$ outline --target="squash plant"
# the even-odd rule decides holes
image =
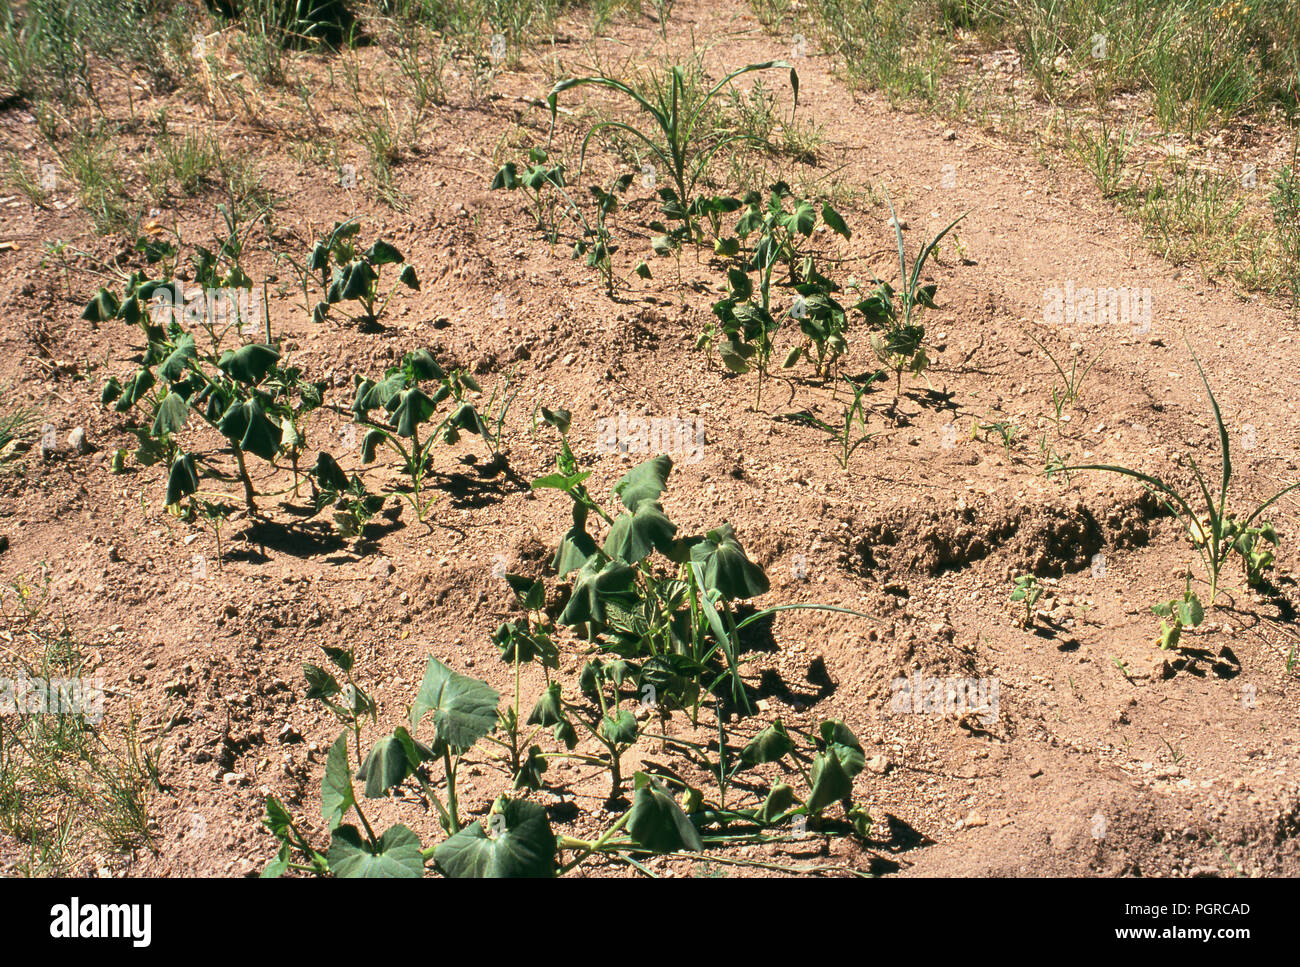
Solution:
[[[627,282],[615,278],[612,256],[617,249],[609,224],[610,217],[620,206],[619,196],[630,187],[634,175],[627,173],[616,176],[606,187],[588,185],[593,207],[590,217],[566,189],[563,165],[547,165],[547,152],[532,147],[529,154],[531,165],[522,175],[514,162],[507,162],[495,175],[490,187],[494,190],[524,190],[533,202],[533,214],[538,227],[553,246],[561,240],[559,209],[574,226],[573,258],[585,257],[586,265],[598,271],[609,295],[613,297],[616,282]],[[648,266],[643,259],[633,268],[633,273],[644,280],[652,277]]]
[[[176,311],[175,282],[169,278],[150,279],[138,272],[132,273],[121,296],[103,287],[86,306],[81,317],[98,323],[116,319],[141,331],[145,345],[136,369],[129,376],[109,378],[101,394],[101,403],[122,414],[137,412],[142,419],[134,429],[142,443],[137,455],[144,463],[164,458],[170,466],[165,503],[170,507],[199,492],[200,457],[181,448],[180,437],[193,416],[213,427],[229,442],[248,511],[256,513],[255,492],[248,470],[246,455],[251,454],[273,464],[279,455],[288,455],[295,469],[307,419],[322,403],[326,384],[307,381],[299,368],[282,366],[279,348],[270,342],[242,342],[239,320],[219,322],[202,313],[193,329],[186,329],[188,314]],[[202,251],[195,259],[197,282],[205,288],[251,288],[251,281],[234,265],[222,276],[210,254]]]
[[[319,666],[304,664],[310,696],[323,702],[348,726],[357,740],[355,783],[345,730],[328,752],[321,790],[321,814],[329,829],[329,845],[321,850],[276,797],[267,798],[263,822],[280,844],[263,877],[277,877],[292,872],[343,877],[417,878],[429,868],[446,877],[547,877],[570,872],[591,856],[602,854],[644,871],[637,857],[789,841],[810,835],[809,821],[824,835],[870,836],[871,816],[853,801],[853,784],[866,763],[861,745],[843,721],[825,720],[811,733],[784,725],[779,718],[756,731],[741,748],[732,746],[720,714],[717,761],[709,760],[709,749],[661,736],[667,750],[703,761],[720,783],[716,800],[680,778],[672,767],[634,773],[632,802],[597,839],[587,840],[554,834],[544,808],[523,798],[498,795],[484,823],[462,823],[456,782],[463,762],[470,758],[516,769],[518,756],[492,757],[486,745],[507,749],[515,745],[496,736],[518,724],[520,663],[537,660],[547,669],[556,668],[554,643],[537,640],[530,617],[527,633],[517,627],[493,637],[517,670],[513,709],[500,709],[500,694],[486,682],[461,675],[431,656],[406,723],[376,741],[362,758],[359,725],[362,716],[377,720],[376,704],[355,684],[352,652],[327,648],[328,659],[348,677],[346,686]],[[514,778],[514,788],[541,788],[547,759],[556,756],[592,761],[561,728],[583,710],[560,697],[560,686],[549,680],[528,721],[535,735],[550,727],[568,751],[547,754],[535,743]],[[412,782],[433,809],[446,838],[429,847],[404,823],[377,833],[364,805]],[[593,735],[624,752],[646,732],[629,711],[607,709],[602,700],[603,716]],[[635,664],[595,659],[583,667],[578,684],[582,691],[605,691],[596,681],[627,681]],[[518,599],[531,615],[545,613],[542,583],[510,576]],[[742,773],[749,773],[744,787],[756,793],[756,804],[739,808],[726,805],[726,788]],[[766,787],[755,769],[773,763],[803,779],[803,792],[782,781]],[[759,861],[716,857],[717,861],[800,873],[803,869]],[[825,811],[837,802],[843,806],[844,821],[826,820]],[[439,764],[442,776],[430,778]]]
[[[482,436],[490,447],[495,447],[493,432],[474,405],[466,401],[466,391],[481,393],[481,388],[472,375],[463,369],[445,370],[426,349],[407,353],[400,364],[387,370],[383,378],[377,381],[357,377],[352,410],[355,422],[366,429],[362,444],[362,462],[373,462],[379,445],[387,445],[402,458],[404,472],[411,478],[412,492],[402,494],[411,504],[421,522],[433,501],[423,502],[420,493],[422,483],[429,469],[431,450],[438,440],[455,445],[462,431]],[[450,411],[437,423],[433,424],[439,405],[450,400]],[[377,419],[371,415],[377,412],[385,413],[386,419]]]
[[[317,280],[324,296],[311,309],[313,322],[322,323],[334,306],[350,302],[356,303],[360,310],[349,317],[364,328],[377,328],[381,316],[395,292],[402,287],[418,291],[420,284],[414,267],[406,262],[401,252],[389,242],[379,239],[364,251],[356,241],[361,225],[353,220],[335,224],[330,234],[315,243],[308,257],[305,269],[298,268],[304,295],[310,302],[309,281]],[[397,272],[396,282],[386,288],[381,283],[381,274],[392,275],[382,267],[392,265]]]
[[[811,361],[815,350],[817,375],[828,377],[832,366],[847,350],[845,309],[834,297],[840,286],[820,272],[810,243],[819,221],[847,240],[852,233],[838,212],[827,203],[820,206],[794,196],[783,182],[774,186],[765,205],[757,192],[748,193],[733,236],[718,238],[714,253],[727,257],[727,296],[712,306],[716,319],[696,342],[702,348],[717,348],[722,362],[734,372],[758,371],[758,399],[773,350],[773,336],[789,319],[797,322],[805,340],[788,354],[783,365],[789,369],[804,355]],[[782,309],[774,303],[774,286],[786,289],[790,296]]]

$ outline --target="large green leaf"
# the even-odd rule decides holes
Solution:
[[[330,872],[341,878],[421,878],[425,870],[418,836],[400,823],[385,831],[376,846],[365,840],[355,826],[345,825],[334,830],[327,856]]]
[[[184,397],[174,392],[169,392],[162,401],[157,410],[151,431],[153,436],[158,437],[177,432],[184,427],[188,416],[188,406]]]
[[[280,354],[274,347],[263,344],[248,344],[235,351],[225,353],[217,365],[233,379],[244,384],[255,385],[263,379],[280,358]]]
[[[638,732],[636,719],[629,710],[623,709],[603,717],[600,727],[601,734],[607,741],[621,745],[629,745],[636,740]]]
[[[533,709],[527,719],[526,724],[547,727],[556,725],[565,720],[564,716],[560,682],[552,682],[546,688],[536,702]]]
[[[794,744],[780,719],[778,718],[764,729],[742,749],[740,756],[742,762],[748,765],[776,762],[794,750]]]
[[[667,792],[645,773],[637,772],[635,779],[636,790],[627,825],[628,832],[637,843],[656,852],[670,853],[682,850],[703,851],[703,844],[698,831],[676,802]]]
[[[603,624],[606,618],[605,599],[610,598],[628,603],[637,572],[633,567],[614,561],[601,563],[598,559],[593,557],[578,572],[570,598],[559,620],[566,626],[592,621]]]
[[[104,288],[100,288],[96,294],[84,308],[81,318],[93,322],[104,322],[116,317],[120,308],[120,304],[114,294]]]
[[[756,817],[761,823],[771,823],[784,814],[790,809],[794,801],[794,788],[784,782],[773,785]]]
[[[364,257],[373,265],[379,265],[399,263],[403,262],[404,258],[400,251],[391,244],[381,239],[376,241],[366,253]]]
[[[195,462],[195,458],[192,454],[180,453],[172,464],[169,474],[165,502],[167,506],[175,505],[184,497],[197,492],[199,488],[199,484]]]
[[[614,491],[628,510],[634,513],[642,501],[656,502],[666,486],[666,482],[672,468],[672,460],[666,455],[661,455],[635,466],[615,484]]]
[[[437,406],[430,397],[417,387],[400,392],[397,408],[393,415],[396,422],[398,435],[407,438],[414,436],[418,430],[419,425],[428,421],[433,415]]]
[[[705,585],[708,589],[717,591],[727,600],[743,600],[766,593],[770,587],[769,581],[762,569],[747,558],[729,523],[724,523],[719,528],[709,531],[703,539],[691,548],[691,560],[702,565]]]
[[[403,781],[409,773],[411,764],[408,757],[408,745],[395,733],[377,741],[367,756],[357,774],[357,778],[364,781],[364,795],[368,798],[379,798]]]
[[[219,431],[244,451],[253,453],[268,461],[272,460],[278,450],[282,436],[282,427],[269,419],[257,399],[251,398],[241,403],[233,403],[222,417],[218,425]]]
[[[597,554],[598,549],[594,540],[586,531],[586,523],[588,515],[588,507],[575,502],[573,506],[573,525],[562,538],[552,561],[552,565],[559,577],[564,577],[574,570],[583,567]]]
[[[177,338],[174,349],[166,358],[159,368],[159,375],[165,379],[173,382],[179,380],[186,370],[190,361],[196,358],[197,354],[194,339],[188,334],[184,334]]]
[[[657,502],[646,500],[640,500],[634,513],[625,513],[616,518],[605,540],[604,549],[610,556],[629,564],[634,564],[642,560],[655,548],[666,554],[670,551],[677,528],[666,516]]]
[[[808,814],[814,816],[820,813],[826,806],[850,796],[852,792],[852,780],[838,756],[829,751],[817,754],[814,759],[811,770],[812,788],[806,802]]]
[[[490,733],[496,725],[499,693],[485,682],[458,674],[434,658],[430,656],[422,684],[409,713],[413,732],[426,714],[432,714],[437,739],[457,751],[467,750],[482,737]]]
[[[343,732],[335,742],[328,753],[326,767],[321,789],[322,807],[322,815],[328,822],[331,829],[336,828],[349,808],[355,804],[355,798],[348,759],[347,740],[347,733]]]
[[[838,758],[846,773],[850,778],[859,774],[865,766],[865,755],[857,738],[841,720],[825,720],[820,725],[820,732],[825,750],[833,754]]]
[[[543,806],[523,800],[511,800],[503,797],[497,800],[488,821],[494,835],[489,837],[481,824],[475,823],[459,831],[440,844],[434,854],[435,865],[446,876],[452,878],[494,878],[549,877],[554,875],[556,840]]]

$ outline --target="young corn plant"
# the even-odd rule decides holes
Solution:
[[[799,78],[793,66],[783,60],[749,64],[724,76],[716,85],[692,97],[682,68],[673,65],[665,82],[654,86],[649,95],[616,78],[601,75],[572,78],[558,82],[547,95],[553,129],[557,116],[559,95],[581,86],[604,87],[628,98],[652,123],[643,130],[628,122],[612,120],[595,123],[584,136],[579,161],[580,176],[591,140],[602,133],[617,132],[645,148],[657,168],[665,172],[672,183],[658,188],[662,212],[681,226],[671,234],[675,244],[699,240],[696,229],[696,188],[713,158],[728,145],[757,140],[752,136],[709,127],[706,120],[710,104],[739,77],[751,72],[786,68],[797,105]]]
[[[828,433],[839,447],[837,459],[842,469],[847,470],[849,460],[858,447],[870,440],[876,434],[867,432],[867,416],[863,398],[872,382],[885,376],[883,369],[860,383],[845,376],[840,377],[848,386],[852,399],[844,404],[843,422],[839,425],[833,425],[821,420],[807,412],[786,414],[786,419],[814,427]],[[855,423],[859,430],[855,434]]]
[[[1029,338],[1041,349],[1051,362],[1060,378],[1060,385],[1054,383],[1051,392],[1051,398],[1055,421],[1058,426],[1065,420],[1065,409],[1075,403],[1079,398],[1084,383],[1092,368],[1102,355],[1101,350],[1080,369],[1081,355],[1077,350],[1071,359],[1068,372],[1054,354],[1039,340],[1031,334]]]
[[[1276,530],[1261,515],[1283,496],[1300,487],[1300,481],[1284,487],[1243,516],[1244,510],[1230,509],[1228,505],[1232,471],[1229,437],[1220,409],[1201,364],[1189,345],[1189,349],[1205,388],[1219,435],[1220,453],[1220,471],[1216,488],[1212,488],[1193,457],[1184,456],[1195,480],[1196,492],[1185,494],[1173,484],[1152,475],[1125,467],[1110,465],[1078,465],[1067,468],[1072,471],[1087,470],[1120,474],[1137,480],[1158,497],[1169,512],[1182,521],[1203,565],[1209,587],[1204,609],[1216,607],[1224,567],[1235,552],[1241,558],[1247,582],[1253,586],[1263,583],[1265,570],[1273,564],[1273,554],[1264,544],[1278,545]],[[1203,514],[1194,509],[1199,497]],[[1196,598],[1189,585],[1188,594]]]
[[[863,313],[871,326],[879,330],[872,338],[872,347],[880,361],[895,373],[895,410],[901,394],[902,375],[906,372],[919,376],[929,367],[929,360],[925,345],[925,330],[918,319],[921,308],[938,308],[933,299],[938,285],[921,283],[921,274],[927,261],[947,234],[966,217],[965,212],[952,221],[931,240],[923,244],[909,269],[900,222],[887,190],[885,196],[891,213],[899,257],[901,290],[897,290],[884,280],[876,280],[877,288],[854,307]]]

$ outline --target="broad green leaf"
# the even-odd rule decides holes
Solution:
[[[614,561],[602,563],[593,556],[578,572],[570,598],[559,620],[563,624],[568,626],[593,621],[603,624],[606,616],[604,598],[626,599],[635,582],[636,572],[633,567]]]
[[[811,816],[818,815],[826,806],[850,796],[852,792],[852,779],[836,754],[828,751],[815,756],[811,770],[812,787],[806,803],[807,813]]]
[[[409,764],[406,746],[395,733],[381,739],[373,746],[357,774],[357,778],[364,781],[364,795],[368,798],[379,798],[403,781],[409,773]]]
[[[321,489],[337,493],[341,493],[349,488],[349,481],[345,473],[332,455],[321,450],[311,472]]]
[[[322,805],[322,816],[327,820],[331,830],[336,828],[349,808],[356,804],[348,759],[347,739],[348,735],[345,731],[335,742],[328,753],[326,767],[321,789]]]
[[[219,431],[244,451],[252,453],[268,461],[273,460],[279,448],[282,437],[282,427],[269,420],[257,398],[250,398],[244,402],[232,404],[222,417],[218,425]]]
[[[637,843],[656,852],[669,853],[685,850],[700,852],[704,847],[698,831],[673,798],[645,773],[638,772],[635,778],[636,790],[627,825],[628,832]]]
[[[403,391],[399,396],[399,402],[394,415],[398,435],[408,439],[418,432],[419,425],[428,421],[436,410],[436,406],[431,398],[417,387]]]
[[[840,720],[825,720],[820,725],[820,733],[826,750],[834,754],[839,760],[847,775],[851,778],[859,774],[865,766],[865,756],[860,744],[853,732]]]
[[[822,210],[822,218],[826,225],[846,239],[850,239],[852,233],[837,210],[832,207],[829,203],[823,203]]]
[[[497,800],[489,817],[489,825],[493,832],[491,838],[480,823],[475,823],[459,831],[440,844],[434,854],[435,865],[446,876],[452,878],[497,878],[552,877],[555,872],[556,840],[543,806],[523,800],[512,800],[502,797]]]
[[[431,714],[438,740],[458,751],[466,751],[496,726],[499,693],[485,682],[456,673],[434,658],[430,656],[422,684],[410,712],[413,733],[426,713]]]
[[[381,834],[377,847],[366,840],[354,826],[347,825],[334,829],[327,857],[330,872],[341,878],[421,878],[425,870],[418,835],[399,823]]]
[[[604,549],[607,554],[625,563],[634,564],[648,556],[652,549],[658,549],[665,554],[669,553],[677,528],[665,515],[657,502],[643,500],[638,503],[635,513],[623,513],[616,518],[605,540]]]
[[[780,719],[778,717],[773,723],[764,729],[741,750],[740,757],[742,762],[748,765],[753,765],[778,761],[786,755],[793,751],[795,747]]]
[[[630,745],[636,740],[638,729],[635,717],[628,710],[618,710],[616,714],[608,714],[603,717],[600,727],[601,735],[608,741],[621,745]]]
[[[280,354],[274,347],[263,344],[248,344],[235,351],[224,353],[218,365],[220,369],[236,381],[249,385],[255,385],[261,381],[279,360]]]
[[[197,355],[195,343],[192,337],[188,334],[184,334],[176,340],[175,348],[166,358],[159,368],[159,374],[163,379],[174,382],[180,379],[187,369],[189,361],[195,359]]]
[[[794,788],[784,783],[777,783],[771,789],[756,817],[760,823],[773,823],[790,809],[794,802]]]
[[[525,724],[549,727],[559,724],[564,718],[560,683],[552,682],[546,688],[539,697]]]
[[[377,240],[365,254],[365,258],[373,265],[379,265],[400,263],[404,261],[403,255],[391,244],[383,240]]]
[[[185,426],[188,415],[188,406],[184,398],[179,393],[169,392],[164,398],[158,408],[152,427],[152,434],[157,437],[178,432]]]
[[[691,548],[691,560],[702,565],[705,588],[718,591],[726,600],[743,600],[766,593],[770,587],[769,581],[762,569],[747,558],[729,523],[725,523],[706,534],[705,538]]]
[[[84,308],[81,319],[94,322],[105,322],[116,317],[120,309],[120,303],[114,294],[101,287],[96,294]]]
[[[614,485],[614,492],[629,511],[634,512],[642,501],[656,502],[666,486],[666,482],[672,468],[672,460],[666,455],[660,455],[635,466]]]
[[[179,453],[172,465],[169,472],[165,502],[167,506],[175,505],[184,497],[196,493],[199,488],[199,484],[194,455],[187,453]]]

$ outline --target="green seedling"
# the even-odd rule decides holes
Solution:
[[[313,502],[318,514],[328,507],[333,509],[332,520],[336,533],[345,540],[361,537],[365,526],[383,507],[386,500],[385,495],[369,493],[360,477],[354,474],[349,478],[331,454],[321,451],[310,474],[316,488]]]
[[[1261,541],[1277,544],[1277,535],[1267,523],[1255,524],[1266,510],[1284,496],[1300,486],[1300,481],[1286,486],[1258,505],[1244,518],[1230,512],[1227,505],[1232,473],[1229,438],[1220,410],[1203,369],[1189,343],[1188,347],[1205,387],[1219,435],[1221,466],[1217,494],[1213,493],[1195,460],[1189,455],[1184,456],[1195,479],[1205,512],[1199,515],[1193,508],[1194,496],[1185,496],[1173,485],[1157,477],[1124,467],[1109,465],[1073,465],[1069,470],[1090,470],[1116,473],[1137,479],[1160,498],[1165,507],[1183,522],[1203,564],[1209,583],[1208,608],[1216,607],[1222,569],[1234,551],[1242,556],[1248,582],[1257,583],[1263,579],[1263,570],[1272,564],[1272,552],[1262,546]]]
[[[371,463],[380,444],[386,444],[402,458],[404,471],[411,479],[411,492],[401,494],[412,506],[421,522],[434,501],[421,499],[421,487],[429,469],[431,450],[440,440],[448,444],[457,444],[462,430],[479,435],[491,444],[492,432],[474,406],[465,400],[466,392],[481,393],[481,387],[469,373],[460,369],[445,371],[426,349],[407,354],[400,365],[389,369],[380,381],[357,378],[352,412],[356,423],[367,430],[362,445],[362,463]],[[437,423],[433,423],[440,405],[450,400],[450,411]],[[376,420],[371,414],[377,411],[386,414],[387,421]],[[432,384],[430,394],[421,384]]]
[[[877,286],[873,293],[855,306],[878,331],[872,338],[872,346],[878,358],[895,373],[895,408],[901,393],[902,373],[922,374],[930,365],[924,341],[925,331],[919,320],[919,309],[937,307],[934,301],[937,284],[921,285],[921,274],[927,261],[947,234],[967,216],[965,212],[952,221],[931,240],[923,244],[909,270],[900,222],[887,190],[885,196],[892,216],[900,266],[900,291],[884,280],[876,280]]]
[[[1078,399],[1087,376],[1103,352],[1098,352],[1080,371],[1081,354],[1076,351],[1071,359],[1068,372],[1044,344],[1031,334],[1030,339],[1040,348],[1052,363],[1060,378],[1060,385],[1054,384],[1051,393],[1054,418],[1058,426],[1062,422],[1065,408],[1074,404]]]
[[[521,173],[519,165],[514,162],[507,162],[499,169],[490,185],[491,190],[523,190],[532,203],[532,213],[538,230],[543,231],[548,242],[553,245],[559,242],[559,218],[557,212],[558,202],[554,196],[565,188],[564,166],[560,164],[549,164],[549,153],[541,148],[531,147],[528,154],[528,167]]]
[[[361,734],[362,721],[367,716],[377,723],[378,707],[372,698],[358,686],[354,679],[355,656],[351,650],[327,646],[321,646],[330,663],[344,675],[346,681],[341,684],[333,674],[321,666],[303,662],[302,669],[308,685],[307,698],[320,701],[342,722],[352,731],[356,744],[356,756],[358,765],[362,765]]]
[[[1044,461],[1044,473],[1048,480],[1054,479],[1058,474],[1062,477],[1064,482],[1068,484],[1070,480],[1070,476],[1067,465],[1070,458],[1069,454],[1062,456],[1047,442],[1047,434],[1043,433],[1040,438],[1039,448],[1041,457]]]
[[[1204,618],[1204,609],[1197,595],[1191,590],[1189,577],[1186,589],[1182,597],[1152,606],[1152,612],[1161,618],[1159,642],[1161,650],[1170,650],[1178,647],[1182,632],[1186,628],[1194,628],[1200,625]]]
[[[783,367],[793,367],[803,355],[810,359],[815,346],[817,374],[828,378],[832,365],[847,351],[845,310],[833,297],[840,287],[817,270],[815,257],[808,246],[819,220],[847,240],[852,234],[837,211],[827,203],[818,208],[808,201],[796,198],[784,183],[776,184],[765,206],[755,191],[746,196],[734,236],[720,239],[714,249],[733,261],[727,272],[727,296],[712,306],[716,320],[696,341],[700,348],[716,348],[724,365],[735,373],[758,370],[757,406],[761,401],[762,381],[768,370],[773,349],[773,337],[787,318],[798,322],[806,341],[788,354]],[[774,305],[774,285],[789,291],[788,303],[783,310]],[[713,199],[721,208],[727,199]]]
[[[653,126],[642,130],[624,121],[602,121],[592,126],[583,139],[579,162],[579,178],[585,163],[585,154],[593,138],[605,132],[617,132],[644,147],[660,169],[667,173],[672,183],[658,188],[662,212],[682,225],[675,238],[682,241],[696,239],[696,187],[714,157],[726,146],[756,140],[751,136],[703,126],[711,102],[737,78],[747,73],[772,69],[787,69],[796,102],[798,98],[798,76],[793,66],[781,60],[750,64],[728,74],[692,103],[688,103],[685,75],[681,67],[673,66],[665,83],[656,85],[653,94],[647,95],[628,84],[607,76],[590,76],[566,79],[556,84],[548,94],[553,130],[557,115],[559,94],[581,86],[605,87],[630,99],[633,105],[648,116]]]
[[[312,320],[317,323],[323,322],[333,307],[341,303],[355,302],[362,310],[351,318],[368,328],[378,327],[381,316],[395,292],[402,287],[418,291],[420,286],[414,267],[407,263],[401,252],[388,242],[380,239],[363,251],[354,242],[361,229],[355,220],[336,224],[330,234],[316,243],[308,257],[305,271],[300,270],[304,298],[308,298],[309,281],[315,279],[324,291],[324,297],[316,302],[312,310]],[[397,281],[385,292],[381,285],[381,274],[388,265],[396,266]]]
[[[1025,612],[1023,623],[1026,628],[1032,627],[1034,620],[1034,609],[1044,590],[1035,575],[1029,574],[1014,578],[1014,589],[1010,597],[1010,602],[1024,602]]]
[[[871,383],[884,377],[883,369],[861,383],[844,376],[840,377],[849,387],[852,398],[845,405],[842,425],[832,425],[815,417],[807,412],[785,414],[785,419],[803,423],[827,432],[839,446],[837,459],[842,469],[847,470],[849,459],[859,446],[869,441],[875,434],[866,432],[867,418],[863,398]],[[855,436],[854,428],[855,423],[861,432]]]
[[[1012,446],[1020,434],[1020,426],[1012,421],[994,421],[986,423],[977,423],[973,428],[973,435],[976,430],[984,434],[984,439],[987,443],[991,435],[995,435],[1003,446],[1006,456],[1010,460]]]
[[[321,789],[321,812],[330,832],[329,849],[319,851],[287,809],[274,797],[268,798],[263,822],[280,844],[263,877],[277,877],[289,872],[342,877],[421,878],[431,862],[433,871],[447,877],[548,877],[574,870],[590,856],[605,856],[644,871],[638,858],[793,840],[808,834],[807,821],[817,821],[825,834],[847,833],[866,839],[871,829],[870,815],[852,800],[853,780],[866,764],[861,744],[841,721],[822,721],[814,735],[773,721],[733,755],[719,718],[720,748],[715,773],[726,783],[742,772],[773,762],[802,776],[808,788],[801,799],[792,786],[778,781],[750,808],[728,808],[722,798],[714,802],[668,767],[634,775],[632,803],[600,836],[590,840],[554,835],[543,806],[499,795],[483,823],[461,824],[456,777],[465,758],[485,741],[508,750],[511,745],[494,734],[519,717],[519,696],[509,711],[500,710],[500,694],[483,681],[460,675],[430,656],[408,723],[375,742],[353,776],[345,731],[330,748]],[[546,759],[556,754],[590,762],[592,757],[572,751],[578,740],[563,727],[585,711],[561,699],[557,683],[550,681],[529,718],[535,727],[526,742],[552,726],[568,752],[546,754],[535,744],[517,757],[523,761],[515,776],[516,788],[540,785]],[[427,848],[408,827],[399,823],[377,834],[362,802],[382,798],[413,781],[436,815],[447,838]],[[592,733],[617,758],[637,740],[640,728],[628,710],[607,708]],[[601,660],[587,663],[579,678],[579,689],[595,699],[633,670]],[[315,696],[348,716],[349,707],[335,700],[347,692],[329,672],[309,665],[308,678]],[[501,637],[502,659],[519,663],[534,645],[532,623]],[[518,578],[510,581],[522,606],[535,617],[545,610],[540,582]],[[779,864],[721,857],[715,861],[789,872],[813,871]],[[352,679],[351,653],[338,651],[329,658]],[[548,647],[527,655],[548,670],[556,666]],[[839,801],[846,820],[837,824],[823,818],[826,809]],[[674,741],[694,756],[708,756],[705,748]],[[431,781],[429,765],[442,762],[442,782]],[[422,741],[418,730],[428,722],[433,733]],[[360,826],[343,823],[353,813]],[[761,780],[751,775],[748,789]]]

